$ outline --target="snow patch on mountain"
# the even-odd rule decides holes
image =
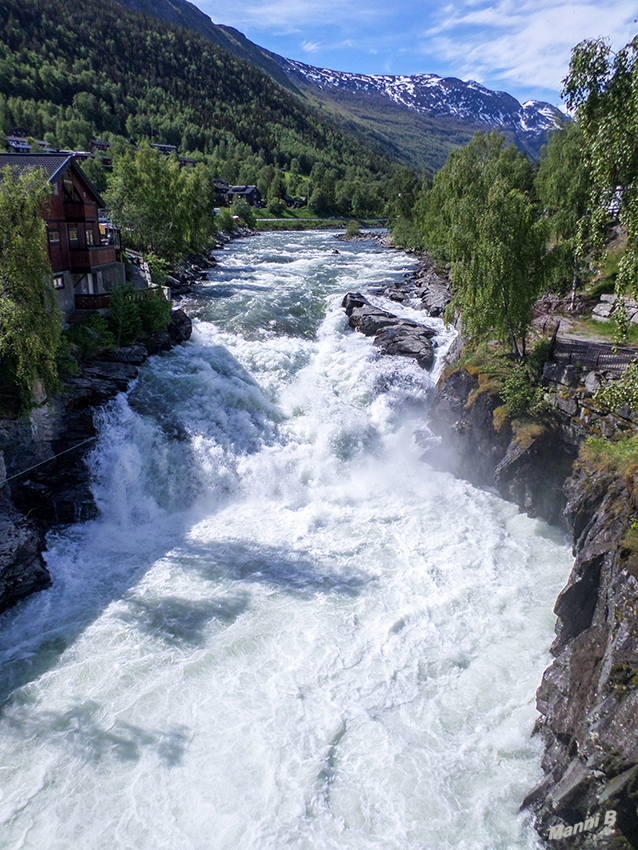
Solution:
[[[450,116],[462,122],[492,129],[512,130],[520,136],[539,137],[560,127],[568,119],[558,108],[549,103],[531,100],[523,104],[507,93],[489,90],[476,81],[462,81],[454,77],[443,78],[434,74],[398,75],[367,75],[321,69],[294,60],[282,59],[282,67],[293,80],[300,77],[324,91],[333,88],[347,93],[385,96],[397,104],[426,115],[435,116]]]

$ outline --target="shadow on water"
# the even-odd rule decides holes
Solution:
[[[344,574],[315,561],[304,552],[296,551],[285,547],[257,546],[242,540],[230,540],[213,543],[192,543],[175,554],[182,569],[191,572],[196,572],[203,581],[215,583],[233,581],[250,584],[264,585],[273,590],[284,592],[299,598],[309,599],[320,594],[332,594],[356,598],[373,579],[368,575],[352,570]]]
[[[187,650],[203,645],[213,624],[220,628],[227,628],[251,607],[250,585],[262,586],[303,599],[326,594],[355,598],[375,579],[351,570],[345,575],[316,561],[306,554],[286,547],[259,546],[240,540],[207,543],[187,542],[189,528],[184,527],[181,540],[172,539],[170,548],[157,546],[121,580],[102,584],[102,592],[87,595],[85,604],[76,607],[73,618],[61,625],[42,623],[42,629],[22,642],[21,646],[4,661],[0,678],[0,716],[13,713],[12,708],[24,698],[15,692],[23,686],[35,681],[56,665],[60,657],[114,601],[121,600],[121,609],[114,616],[132,630],[136,630],[167,645]],[[186,573],[195,573],[202,581],[210,584],[216,598],[209,600],[192,600],[175,596],[154,598],[137,596],[134,589],[141,579],[160,560]],[[13,614],[37,618],[44,594],[20,604]],[[98,564],[95,569],[108,568],[108,564]],[[57,601],[54,590],[43,593],[53,593],[53,605]]]
[[[8,732],[23,740],[39,739],[47,742],[48,746],[59,746],[72,756],[93,764],[108,758],[121,762],[138,762],[145,751],[152,751],[164,767],[178,767],[192,738],[192,731],[183,725],[174,725],[166,730],[146,729],[117,720],[108,728],[99,721],[104,710],[94,701],[88,700],[64,712],[46,711],[21,711],[18,716],[18,705],[7,719]]]
[[[193,601],[177,597],[166,597],[158,600],[138,599],[128,599],[126,610],[118,614],[118,619],[130,626],[146,633],[149,637],[161,640],[168,645],[187,648],[197,646],[205,641],[207,628],[213,620],[226,628],[249,608],[250,596],[247,592],[239,592],[211,602],[203,601]]]

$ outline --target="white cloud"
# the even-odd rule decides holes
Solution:
[[[313,53],[318,51],[321,47],[321,43],[313,42],[308,40],[304,40],[301,45],[302,49],[307,53]]]
[[[458,75],[483,81],[502,81],[502,85],[533,86],[558,91],[567,72],[572,48],[585,38],[609,37],[616,49],[631,39],[635,30],[634,17],[636,9],[634,0],[608,0],[602,13],[599,4],[585,0],[555,4],[547,0],[515,2],[507,0],[488,5],[480,0],[470,0],[445,8],[445,15],[440,14],[435,25],[429,28],[420,42],[420,52],[425,55],[441,57],[458,68]]]
[[[290,34],[306,30],[314,26],[322,28],[328,24],[351,30],[356,27],[356,21],[370,20],[375,13],[369,4],[363,5],[355,0],[218,0],[214,4],[209,0],[202,0],[196,4],[214,19],[215,23],[225,23],[232,20],[235,27],[263,31],[273,31]],[[378,5],[385,7],[386,3],[382,2]]]

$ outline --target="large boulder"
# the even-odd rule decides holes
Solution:
[[[434,361],[434,353],[431,339],[436,333],[430,329],[420,326],[411,326],[404,323],[397,326],[384,328],[376,334],[373,345],[381,349],[384,354],[404,356],[415,359],[420,366],[425,369],[430,369]]]

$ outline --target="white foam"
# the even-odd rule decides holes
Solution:
[[[570,554],[563,541],[542,523],[519,516],[511,505],[423,464],[414,434],[423,424],[433,377],[406,360],[379,356],[367,338],[350,331],[338,302],[345,291],[401,276],[407,261],[400,255],[353,247],[333,257],[330,236],[285,234],[237,243],[223,263],[220,278],[233,266],[251,267],[252,296],[239,288],[219,301],[205,291],[192,343],[146,364],[129,399],[120,397],[107,413],[94,461],[101,519],[51,537],[49,558],[55,586],[5,616],[0,648],[5,665],[4,686],[13,686],[0,727],[0,823],[6,848],[235,850],[241,848],[446,850],[452,848],[535,848],[537,844],[517,806],[539,776],[537,744],[528,738],[535,716],[533,701],[552,635],[552,603],[569,570]],[[259,253],[280,251],[304,255],[260,276]],[[280,331],[301,297],[314,298],[311,313],[291,317],[299,334]],[[278,331],[259,324],[271,299],[278,305]]]

